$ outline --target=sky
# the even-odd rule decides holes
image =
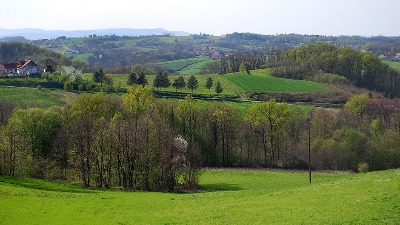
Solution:
[[[47,30],[85,30],[115,28],[162,28],[172,31],[184,31],[194,34],[204,33],[218,35],[236,32],[246,32],[264,34],[282,34],[286,33],[327,35],[400,36],[399,24],[400,20],[400,0],[195,0],[111,0],[107,1],[93,0],[2,0],[0,18],[0,28],[14,29],[27,28],[39,28]]]

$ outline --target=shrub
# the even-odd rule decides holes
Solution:
[[[363,173],[368,172],[369,168],[369,167],[368,163],[359,163],[357,167],[357,171],[360,173]]]

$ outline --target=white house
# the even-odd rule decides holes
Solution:
[[[31,60],[26,59],[20,62],[16,63],[14,63],[0,64],[0,75],[9,74],[15,74],[19,76],[31,76],[40,74],[39,70],[38,65]]]

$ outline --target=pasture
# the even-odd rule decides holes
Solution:
[[[220,95],[233,96],[238,96],[236,85],[232,83],[223,76],[221,75],[212,74],[210,75],[194,75],[198,81],[198,88],[193,91],[193,94],[201,94],[206,95],[211,94],[215,95],[215,85],[219,80],[224,91]],[[127,86],[128,74],[107,74],[113,81],[115,85],[119,84],[126,88],[130,86],[128,84]],[[146,78],[149,84],[146,87],[153,90],[153,81],[156,75],[146,75]],[[212,78],[214,83],[213,87],[209,90],[205,87],[206,81],[208,77]],[[82,75],[84,80],[93,81],[93,73],[86,73]],[[192,91],[187,87],[178,90],[178,93],[192,94]],[[171,86],[167,88],[160,88],[159,91],[176,92],[174,87]],[[171,83],[172,84],[174,80],[181,75],[171,74],[168,76]],[[186,83],[190,77],[186,75],[183,75]]]
[[[308,184],[308,174],[304,172],[293,172],[214,170],[209,170],[201,172],[199,192],[193,193],[161,193],[132,191],[84,189],[69,183],[55,182],[49,182],[33,179],[0,177],[0,199],[1,204],[0,219],[1,224],[163,224],[397,224],[400,220],[400,169],[362,174],[325,173],[313,173],[313,184]]]
[[[235,84],[245,91],[249,93],[254,93],[277,92],[320,92],[329,91],[329,89],[322,85],[318,83],[310,81],[300,80],[294,80],[281,78],[277,78],[269,75],[268,70],[254,70],[256,71],[251,71],[251,75],[244,73],[228,74],[224,76],[233,83]]]
[[[169,61],[159,63],[157,64],[162,65],[166,67],[171,70],[178,71],[187,66],[195,63],[198,62],[202,61],[202,59],[198,58],[190,58],[188,59],[184,59]]]
[[[392,68],[398,71],[400,71],[400,62],[383,62],[387,64]]]
[[[46,107],[57,106],[61,104],[61,98],[66,94],[62,91],[54,91],[47,89],[42,89],[40,90],[36,88],[26,88],[8,87],[0,86],[0,101],[12,102],[18,105],[37,107]]]

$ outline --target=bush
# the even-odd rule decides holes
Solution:
[[[369,171],[369,167],[368,163],[359,163],[357,167],[357,171],[360,173],[364,173]]]
[[[68,81],[64,83],[64,90],[69,91],[73,89],[73,85],[71,81]]]

